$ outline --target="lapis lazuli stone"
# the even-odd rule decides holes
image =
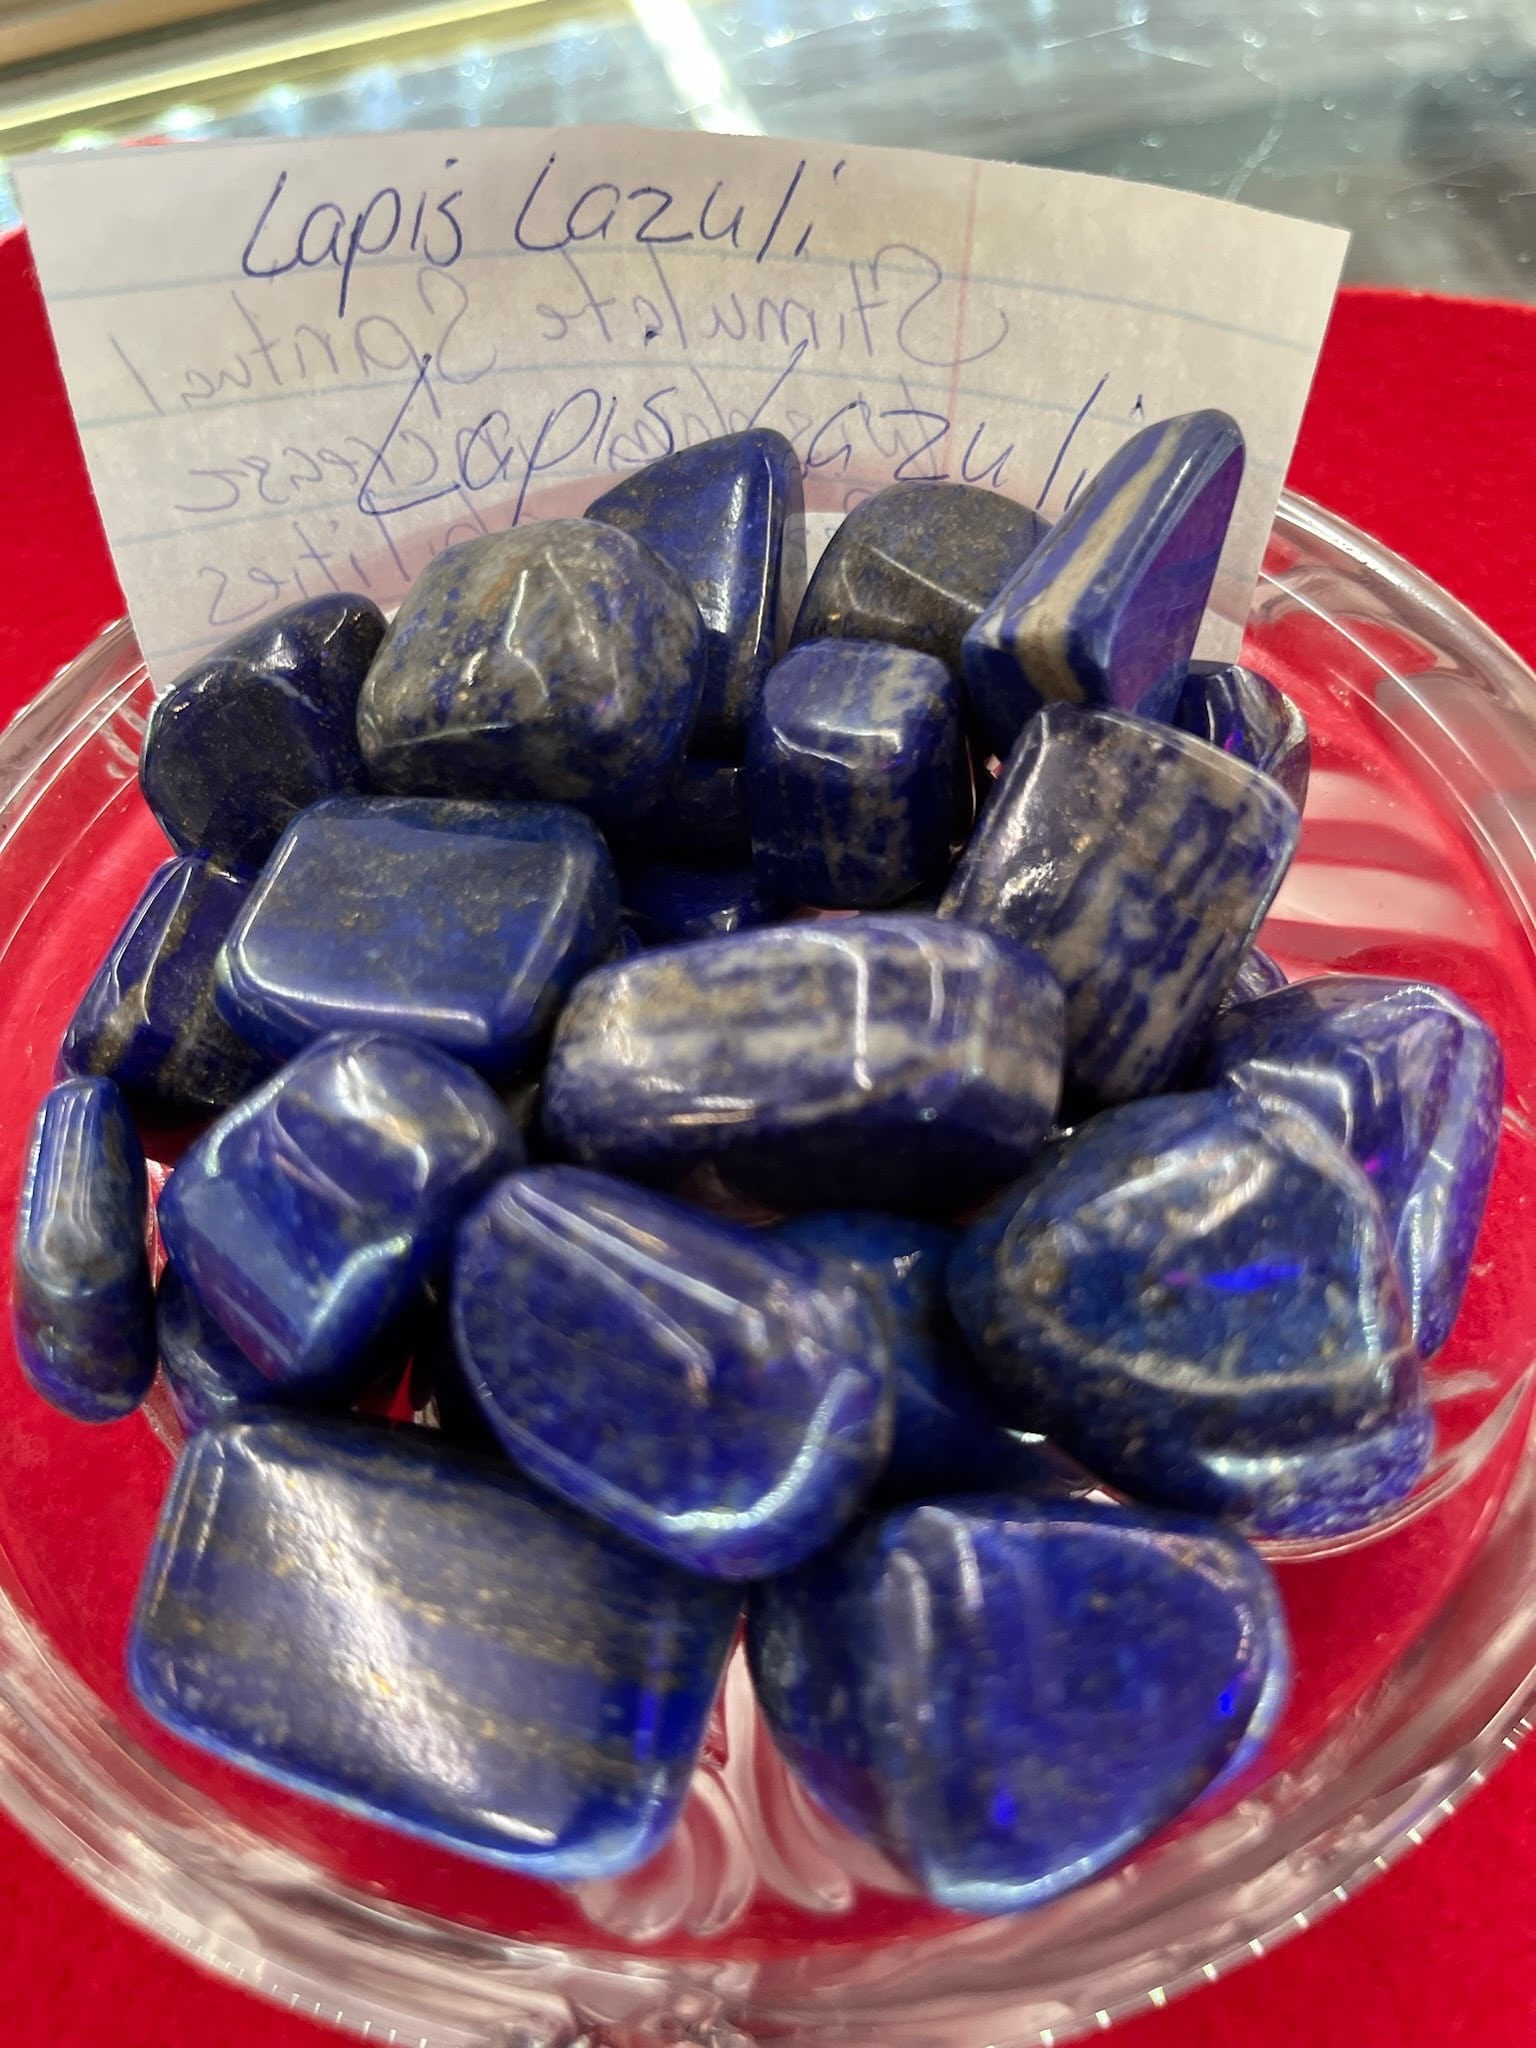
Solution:
[[[1055,704],[1036,716],[1013,751],[944,898],[941,913],[1037,947],[1067,993],[1068,1079],[1091,1098],[1117,1102],[1167,1085],[1203,1033],[1286,871],[1299,835],[1299,816],[1289,798],[1262,773],[1168,727],[1115,711]]]
[[[1234,1004],[1247,1002],[1287,986],[1287,975],[1274,959],[1256,946],[1250,946],[1236,969],[1222,1005],[1223,1010]]]
[[[264,1405],[281,1396],[281,1386],[263,1373],[203,1309],[172,1264],[165,1264],[156,1291],[156,1334],[161,1369],[178,1417],[189,1434],[235,1416],[246,1405]]]
[[[182,676],[156,704],[146,731],[140,769],[142,793],[177,850],[203,855],[238,873],[254,873],[295,813],[327,796],[368,787],[356,729],[358,692],[385,631],[382,614],[367,598],[351,595],[326,595],[299,602],[247,631]]]
[[[459,1356],[487,1419],[520,1469],[567,1501],[681,1567],[728,1579],[758,1578],[791,1568],[835,1536],[862,1503],[884,1462],[892,1437],[890,1368],[880,1319],[857,1277],[689,1206],[583,1169],[551,1166],[514,1175],[497,1185],[460,1229],[454,1264],[453,1323]]]
[[[1088,484],[966,635],[963,652],[964,679],[974,722],[991,751],[1006,757],[1023,726],[1046,703],[1107,704],[1155,718],[1172,716],[1207,603],[1243,472],[1245,444],[1235,420],[1207,409],[1150,425],[1127,440]]]
[[[778,1208],[870,1203],[930,1210],[956,1206],[1016,1174],[1041,1143],[1055,1112],[1060,1083],[1061,996],[1050,972],[1029,949],[950,923],[921,917],[868,917],[777,926],[646,955],[596,970],[578,986],[557,1027],[543,1086],[546,1134],[572,1158],[623,1172],[660,1175],[712,1157],[730,1183]]]
[[[662,802],[615,840],[623,855],[636,854],[694,862],[744,862],[751,858],[751,836],[744,763],[690,755],[686,758]]]
[[[890,905],[945,875],[951,846],[969,829],[970,783],[956,680],[934,656],[872,642],[828,639],[799,646],[768,676],[748,747],[749,796],[755,864],[766,886],[783,900],[834,908],[877,908]]]
[[[609,951],[618,926],[618,885],[606,846],[589,819],[569,806],[361,796],[316,805],[293,822],[257,881],[219,959],[219,1003],[243,1037],[282,1058],[326,1030],[376,1028],[424,1039],[498,1079],[512,1074],[545,1037],[561,1000],[579,975]]]
[[[1033,1490],[1072,1483],[1071,1464],[1042,1442],[1006,1429],[983,1389],[948,1306],[944,1276],[959,1233],[941,1224],[871,1211],[832,1211],[795,1216],[776,1230],[777,1241],[809,1251],[831,1268],[848,1267],[864,1279],[880,1313],[893,1367],[895,1414],[892,1450],[875,1492],[887,1502],[980,1491]]]
[[[786,518],[802,514],[800,463],[790,442],[773,429],[752,428],[664,456],[617,483],[588,506],[587,517],[621,530],[649,546],[678,572],[696,600],[705,632],[705,668],[694,739],[701,749],[730,753],[741,748],[766,672],[773,662],[778,632]]]
[[[985,1377],[1014,1426],[1040,1430],[1107,1482],[1162,1505],[1231,1518],[1266,1536],[1321,1536],[1363,1527],[1406,1495],[1424,1467],[1432,1435],[1416,1348],[1383,1208],[1361,1168],[1309,1117],[1222,1090],[1134,1102],[1090,1120],[1055,1145],[969,1229],[949,1268],[949,1298]]]
[[[1497,1039],[1480,1017],[1449,992],[1436,986],[1369,976],[1339,975],[1299,983],[1222,1013],[1214,1029],[1206,1073],[1261,1101],[1285,1100],[1310,1113],[1352,1154],[1373,1183],[1391,1228],[1419,1348],[1426,1358],[1446,1342],[1464,1295],[1494,1166],[1503,1100],[1503,1061]]]
[[[153,1379],[155,1364],[153,1300],[145,1237],[148,1195],[145,1161],[125,1100],[111,1080],[91,1078],[62,1081],[46,1094],[35,1119],[20,1198],[14,1264],[13,1318],[18,1360],[29,1383],[48,1403],[82,1422],[105,1422],[125,1417],[139,1407]]]
[[[194,1438],[182,1455],[143,1582],[129,1642],[129,1678],[142,1705],[180,1736],[279,1783],[488,1862],[560,1882],[616,1875],[643,1861],[669,1835],[681,1807],[738,1616],[736,1590],[679,1573],[531,1493],[509,1471],[458,1452],[427,1431],[347,1419],[273,1416],[225,1423]]]
[[[834,532],[810,580],[794,629],[794,645],[827,638],[888,642],[939,658],[959,680],[963,637],[1050,529],[1036,512],[994,491],[966,484],[912,482],[890,485],[854,506]]]
[[[607,824],[633,822],[660,802],[678,771],[695,719],[704,672],[704,637],[697,606],[678,574],[654,552],[618,529],[587,520],[554,519],[478,537],[443,551],[416,579],[392,622],[359,698],[358,729],[370,773],[379,787],[396,792],[443,796],[548,800],[573,804]]]
[[[209,1129],[183,1157],[160,1198],[158,1216],[167,1251],[204,1308],[262,1372],[294,1398],[317,1400],[356,1392],[377,1376],[379,1343],[425,1282],[446,1263],[457,1220],[492,1180],[520,1162],[521,1149],[497,1098],[476,1074],[430,1046],[380,1033],[359,1033],[320,1040]]]
[[[1256,1721],[1266,1735],[1277,1721],[1290,1659],[1280,1600],[1266,1565],[1239,1537],[1191,1517],[1017,1495],[977,1496],[906,1506],[868,1524],[794,1573],[753,1591],[747,1643],[757,1695],[779,1748],[806,1785],[839,1821],[885,1850],[933,1900],[964,1912],[1005,1913],[1041,1904],[1116,1863],[1205,1792],[1240,1754]]]
[[[247,900],[247,886],[220,873],[202,859],[188,856],[168,861],[155,871],[80,1001],[63,1040],[59,1057],[60,1070],[77,1075],[100,1074],[116,1081],[135,1108],[151,1118],[171,1122],[205,1118],[238,1100],[270,1072],[271,1060],[234,1034],[216,1007],[217,956],[230,927]]]
[[[621,867],[620,882],[624,922],[641,948],[681,943],[756,928],[783,914],[784,902],[766,890],[756,870],[750,866],[700,866],[661,861],[630,861]]]
[[[1270,775],[1289,795],[1299,811],[1304,808],[1310,775],[1310,739],[1305,721],[1296,705],[1263,675],[1239,664],[1192,662],[1171,720],[1178,728],[1229,753]]]

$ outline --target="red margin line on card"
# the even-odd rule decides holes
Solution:
[[[955,417],[961,373],[964,336],[967,316],[979,182],[982,164],[975,160],[970,167],[969,190],[964,234],[950,384],[947,403],[948,421],[944,439],[942,469],[952,478],[952,444],[955,434]]]

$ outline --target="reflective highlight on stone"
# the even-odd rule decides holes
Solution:
[[[775,1207],[841,1203],[950,1208],[1015,1174],[1041,1143],[1055,1110],[1060,1076],[1061,997],[1049,970],[1027,949],[937,919],[869,917],[774,927],[647,955],[596,970],[578,986],[557,1027],[542,1091],[545,1131],[570,1157],[621,1172],[660,1174],[710,1156],[730,1182]]]
[[[368,787],[356,730],[357,694],[385,631],[382,614],[368,599],[353,595],[325,595],[297,603],[248,630],[183,675],[155,705],[146,731],[139,774],[145,799],[174,846],[247,874],[258,868],[294,814],[324,797]]]
[[[891,1433],[890,1372],[880,1322],[856,1277],[680,1203],[579,1168],[551,1167],[516,1174],[500,1183],[461,1228],[455,1262],[452,1312],[459,1356],[486,1417],[519,1468],[566,1500],[679,1566],[725,1579],[755,1578],[788,1569],[830,1540],[858,1508],[885,1460]]]
[[[1290,1102],[1311,1114],[1352,1154],[1375,1186],[1390,1227],[1421,1353],[1427,1358],[1447,1340],[1466,1287],[1496,1157],[1503,1100],[1503,1059],[1497,1040],[1478,1015],[1443,988],[1379,977],[1340,975],[1299,983],[1227,1011],[1216,1023],[1206,1073],[1258,1100]]]
[[[169,1254],[205,1309],[263,1373],[293,1398],[315,1400],[355,1393],[378,1374],[378,1342],[428,1278],[446,1262],[456,1222],[493,1178],[520,1162],[520,1146],[497,1099],[477,1075],[429,1046],[376,1032],[322,1039],[215,1124],[185,1155],[161,1195],[158,1222]]]
[[[1257,947],[1250,945],[1236,971],[1222,1005],[1223,1009],[1237,1003],[1245,1003],[1287,985],[1287,977],[1276,961]]]
[[[725,751],[740,749],[776,647],[786,515],[801,512],[801,468],[791,443],[773,429],[753,428],[682,450],[648,464],[609,489],[588,507],[587,517],[619,529],[649,546],[676,570],[693,595],[703,621],[705,640],[704,678],[694,737],[700,747]]]
[[[188,1434],[234,1417],[243,1406],[264,1405],[282,1396],[282,1385],[268,1378],[203,1309],[171,1263],[164,1266],[155,1293],[155,1323],[160,1364],[177,1416]]]
[[[242,1035],[275,1057],[284,1057],[327,1030],[378,1028],[420,1037],[497,1078],[508,1077],[540,1045],[569,986],[611,947],[618,925],[618,885],[607,848],[588,818],[567,806],[374,797],[332,800],[295,819],[252,891],[219,961],[219,1002]]]
[[[1277,1720],[1290,1661],[1282,1611],[1268,1568],[1240,1538],[1197,1519],[1081,1503],[987,1495],[911,1506],[872,1522],[795,1573],[753,1591],[747,1640],[757,1694],[779,1748],[810,1790],[836,1818],[889,1853],[933,1900],[962,1912],[1001,1913],[1041,1904],[1113,1865],[1174,1818],[1233,1764],[1255,1724],[1266,1735]]]
[[[794,629],[794,645],[829,638],[890,642],[941,659],[958,680],[964,635],[1050,529],[1040,515],[995,491],[965,484],[913,483],[892,484],[855,506],[835,530],[810,581]]]
[[[1093,1119],[1054,1146],[969,1229],[949,1268],[950,1303],[1004,1412],[1017,1426],[1039,1429],[1105,1480],[1148,1501],[1234,1519],[1266,1536],[1325,1536],[1366,1526],[1408,1493],[1426,1461],[1432,1433],[1408,1314],[1381,1205],[1362,1171],[1312,1119],[1223,1090],[1133,1103]]]
[[[1310,742],[1306,724],[1297,706],[1263,675],[1242,665],[1192,662],[1172,720],[1178,728],[1262,770],[1279,783],[1300,810],[1304,808],[1310,773]]]
[[[1068,1078],[1091,1097],[1113,1102],[1152,1092],[1170,1082],[1203,1033],[1286,871],[1300,832],[1296,808],[1268,776],[1170,728],[1117,712],[1052,704],[1033,721],[1013,752],[944,897],[941,913],[1037,947],[1067,993]]]
[[[129,1677],[140,1703],[176,1733],[235,1763],[342,1808],[504,1867],[563,1882],[617,1874],[646,1859],[676,1823],[738,1614],[734,1591],[677,1573],[529,1493],[509,1472],[452,1450],[427,1432],[348,1420],[274,1417],[222,1425],[195,1438],[183,1453],[142,1586],[129,1645]]]
[[[399,607],[360,696],[357,721],[363,752],[376,784],[391,791],[431,795],[551,800],[575,805],[608,824],[636,820],[663,798],[679,767],[695,718],[704,671],[704,639],[696,605],[677,573],[642,543],[597,521],[555,519],[481,536],[444,551],[418,577]]]
[[[157,868],[80,1001],[62,1042],[58,1065],[66,1073],[104,1075],[116,1081],[135,1108],[148,1116],[172,1122],[206,1117],[240,1099],[270,1071],[271,1060],[236,1036],[219,1012],[215,997],[215,969],[220,947],[247,898],[247,885],[224,876],[201,859],[181,856]]]
[[[959,688],[945,665],[931,656],[872,642],[821,640],[798,647],[769,674],[749,743],[748,768],[754,861],[767,889],[784,900],[836,908],[877,908],[890,905],[945,875],[951,844],[964,836],[970,822],[969,768],[961,730]]]
[[[631,861],[624,864],[620,880],[624,921],[641,948],[687,942],[751,929],[772,921],[786,906],[767,890],[753,867],[694,866],[662,861]]]
[[[140,1405],[153,1379],[155,1364],[153,1305],[145,1238],[148,1195],[144,1157],[125,1102],[112,1081],[93,1078],[65,1080],[45,1094],[34,1121],[19,1203],[13,1273],[13,1324],[19,1364],[31,1387],[51,1405],[81,1422],[107,1422],[129,1415]]]
[[[993,752],[1005,757],[1025,724],[1044,703],[1108,704],[1158,719],[1172,714],[1208,600],[1243,471],[1244,443],[1237,423],[1223,412],[1203,410],[1147,426],[1122,444],[966,634],[963,650],[964,679],[975,724]]]

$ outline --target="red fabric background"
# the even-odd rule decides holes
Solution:
[[[1536,660],[1536,580],[1530,562],[1536,503],[1536,311],[1358,291],[1340,298],[1292,471],[1293,484],[1373,532],[1450,588],[1530,660]],[[1115,2037],[1131,2048],[1495,2048],[1536,2039],[1536,1740],[1423,1847],[1320,1926],[1213,1988],[1129,2024]],[[0,1820],[0,2004],[9,2048],[315,2048],[332,2036],[201,1974],[113,1917]],[[122,607],[22,242],[13,236],[0,247],[0,717],[3,721]]]

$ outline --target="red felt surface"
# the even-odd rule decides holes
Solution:
[[[1486,619],[1528,659],[1536,660],[1536,311],[1359,291],[1340,299],[1292,472],[1293,483],[1398,548]],[[1118,2036],[1130,2048],[1483,2048],[1536,2040],[1536,1739],[1426,1845],[1319,1926],[1212,1988],[1127,2024]],[[0,2003],[8,2048],[314,2048],[330,2036],[203,1975],[113,1917],[0,1820]],[[0,720],[8,716],[122,608],[22,241],[0,243]]]

